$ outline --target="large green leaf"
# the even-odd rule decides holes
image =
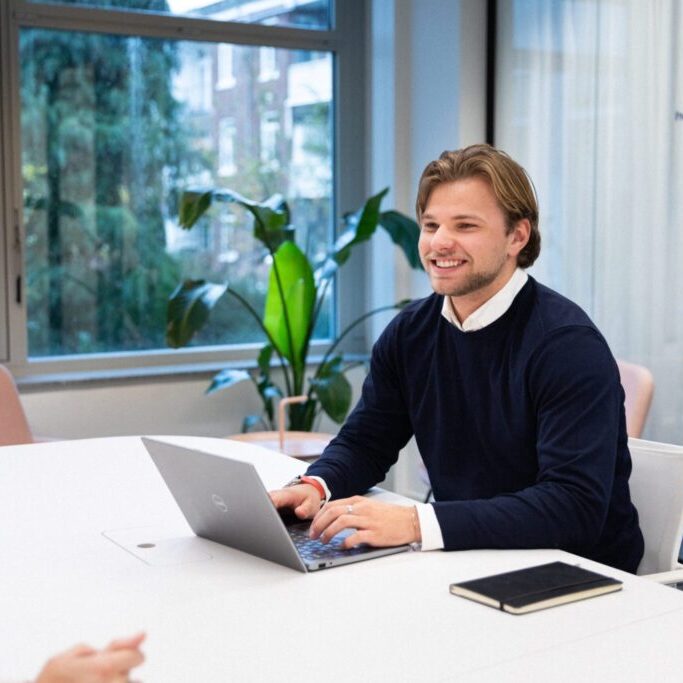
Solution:
[[[294,242],[285,242],[278,249],[274,256],[274,261],[270,274],[268,290],[265,303],[264,326],[277,346],[282,356],[288,359],[297,376],[303,372],[309,327],[316,297],[316,289],[310,264],[307,258]],[[281,288],[278,284],[276,270],[279,275]]]
[[[193,336],[207,321],[209,313],[219,299],[227,290],[227,284],[221,284],[211,283],[204,280],[186,280],[173,292],[169,300],[167,311],[166,341],[169,346],[176,348],[187,345]]]
[[[336,356],[320,368],[315,379],[310,380],[313,391],[319,400],[322,408],[331,419],[340,424],[344,421],[350,408],[352,396],[352,388],[341,368],[342,356]]]
[[[238,204],[251,213],[254,219],[254,236],[266,245],[273,253],[284,241],[293,240],[294,231],[290,224],[290,212],[287,204],[281,195],[276,194],[261,203],[246,198],[238,193],[228,189],[192,189],[182,192],[179,211],[179,224],[186,229],[191,228],[212,205],[214,201]]]
[[[184,229],[191,229],[199,219],[210,207],[212,203],[213,195],[212,190],[189,190],[182,193],[180,201],[179,212],[179,224]]]
[[[316,282],[320,282],[333,276],[337,269],[347,261],[354,246],[371,238],[377,227],[380,215],[379,209],[382,200],[388,191],[388,187],[367,200],[361,209],[353,213],[348,213],[343,217],[345,228],[335,242],[331,251],[323,262],[316,270]]]
[[[418,243],[420,231],[418,224],[412,219],[397,211],[390,210],[380,214],[379,221],[380,225],[386,230],[395,244],[401,248],[411,267],[417,269],[423,269],[422,264],[419,256]]]

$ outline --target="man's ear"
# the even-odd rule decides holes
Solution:
[[[516,257],[519,254],[529,241],[531,230],[531,226],[529,220],[525,218],[517,221],[513,229],[509,234],[509,244],[508,251],[509,255]]]

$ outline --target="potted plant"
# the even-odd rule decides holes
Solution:
[[[309,353],[312,336],[325,294],[338,268],[346,262],[355,246],[371,238],[379,225],[386,230],[413,268],[421,269],[417,245],[419,229],[415,221],[396,211],[380,212],[380,205],[387,188],[366,200],[362,208],[343,217],[343,229],[329,252],[316,264],[296,244],[288,205],[281,195],[274,195],[262,203],[248,199],[229,189],[187,190],[181,196],[179,222],[184,229],[191,229],[215,202],[226,202],[242,206],[251,214],[253,234],[267,249],[272,259],[264,309],[262,314],[241,294],[226,283],[214,283],[201,279],[184,281],[175,290],[168,301],[166,338],[169,346],[176,348],[187,345],[195,333],[207,323],[212,309],[225,294],[234,297],[256,321],[267,341],[258,354],[256,368],[250,371],[227,369],[216,374],[207,390],[209,394],[244,380],[253,381],[263,403],[263,414],[245,417],[242,431],[249,431],[260,424],[274,430],[275,404],[280,398],[306,394],[307,401],[289,406],[288,430],[311,431],[321,410],[337,423],[343,422],[350,408],[352,396],[351,387],[345,373],[353,364],[346,363],[337,348],[351,330],[372,315],[386,310],[403,308],[410,300],[405,300],[366,312],[344,329],[333,341],[308,378]],[[271,377],[271,362],[277,359],[282,375],[282,387]]]

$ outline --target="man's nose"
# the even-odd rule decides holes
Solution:
[[[439,226],[435,232],[433,233],[431,245],[433,250],[438,251],[446,251],[452,249],[455,244],[455,239],[453,234],[444,226]]]

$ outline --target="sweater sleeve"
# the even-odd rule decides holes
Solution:
[[[533,352],[527,368],[527,380],[531,419],[535,420],[538,470],[535,482],[527,488],[484,499],[433,503],[447,549],[494,548],[561,548],[582,554],[598,542],[605,523],[613,485],[619,439],[623,394],[616,364],[603,338],[592,327],[576,326],[557,329]]]
[[[394,353],[396,319],[386,329],[373,348],[369,373],[364,382],[360,400],[336,437],[326,449],[321,458],[308,468],[307,474],[321,477],[330,489],[333,498],[341,498],[362,493],[383,480],[390,467],[397,461],[399,453],[412,435],[412,429],[401,386]]]

